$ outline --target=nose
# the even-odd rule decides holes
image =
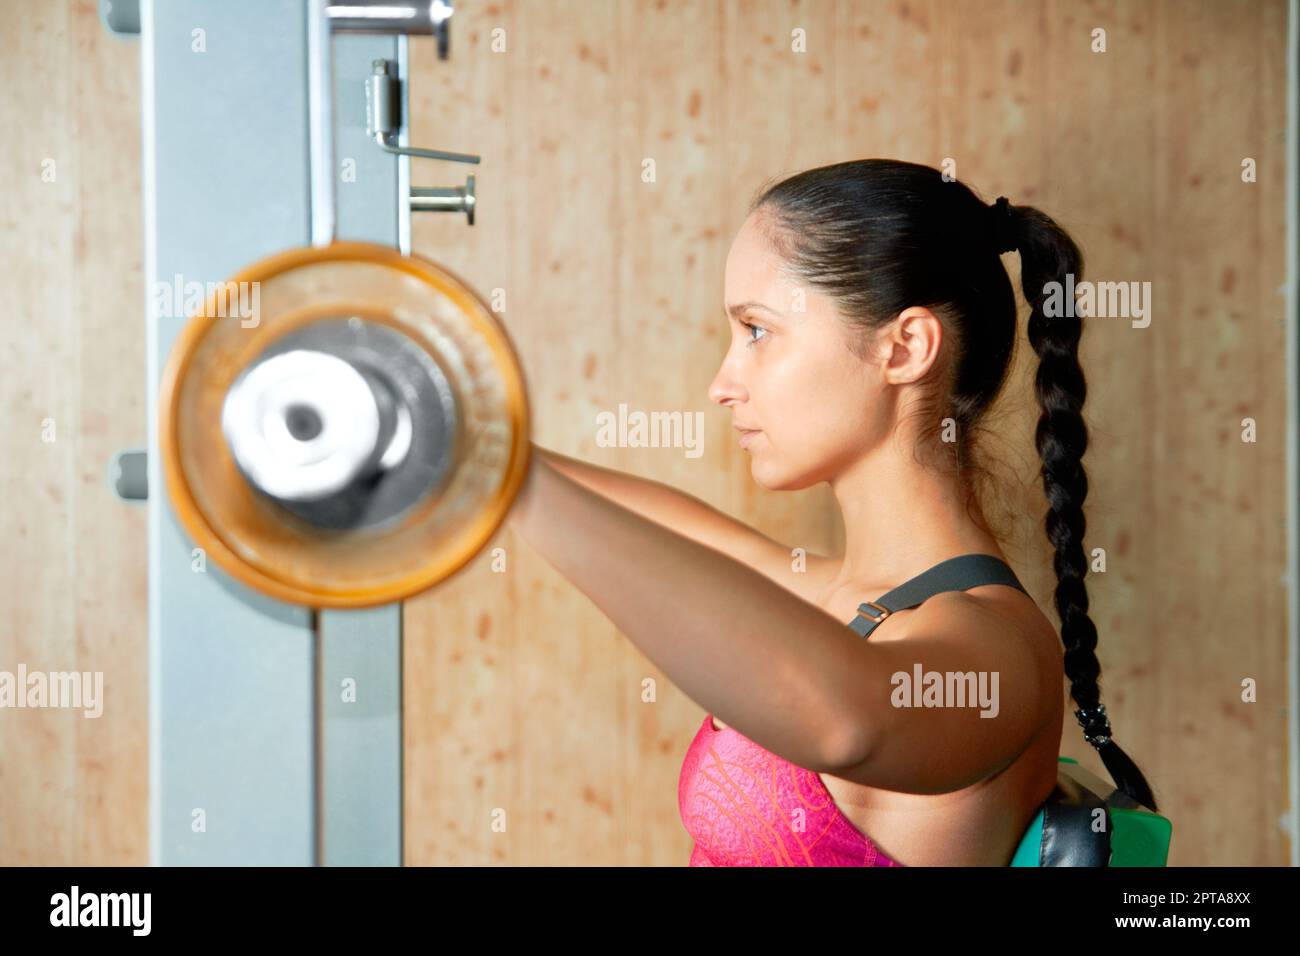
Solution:
[[[733,402],[743,401],[747,393],[742,384],[735,375],[728,360],[724,359],[708,390],[708,397],[715,403],[726,406]]]

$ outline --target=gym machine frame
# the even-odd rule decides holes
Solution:
[[[147,311],[149,449],[120,452],[109,476],[122,499],[148,502],[150,698],[150,863],[156,865],[400,865],[402,861],[402,604],[349,608],[282,603],[207,561],[168,505],[159,440],[159,392],[168,356],[184,333],[187,316],[162,314],[150,296]],[[410,148],[407,141],[408,35],[433,36],[441,61],[448,57],[452,7],[446,2],[289,0],[100,0],[101,19],[113,34],[141,39],[146,288],[182,277],[226,278],[253,261],[287,250],[352,241],[383,245],[410,256],[410,210],[463,212],[473,226],[476,201],[473,175],[462,188],[410,188],[409,156],[477,164],[478,156]],[[339,188],[338,157],[354,161],[354,176]],[[355,702],[343,702],[336,691],[346,679],[356,683]],[[202,31],[201,55],[192,46]]]

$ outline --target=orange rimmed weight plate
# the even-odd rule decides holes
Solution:
[[[453,273],[427,260],[368,243],[338,242],[326,247],[295,249],[268,257],[239,272],[209,296],[201,313],[191,316],[170,352],[159,390],[159,443],[168,494],[181,525],[220,567],[250,587],[283,601],[319,608],[357,608],[397,602],[439,583],[473,558],[501,526],[527,474],[531,445],[527,388],[519,362],[504,328],[481,298]],[[454,426],[442,479],[403,512],[379,527],[325,528],[304,519],[252,485],[236,462],[222,429],[222,407],[230,387],[278,341],[323,319],[380,324],[417,344],[438,367],[454,398]],[[233,302],[254,305],[251,316],[227,305]]]

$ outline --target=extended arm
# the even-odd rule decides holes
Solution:
[[[824,612],[740,562],[643,517],[566,477],[539,455],[509,517],[513,527],[558,570],[594,602],[631,641],[692,699],[766,748],[810,769],[829,768],[844,746],[833,718],[843,694],[854,692],[846,677],[858,637]]]
[[[599,607],[614,624],[688,696],[759,745],[801,767],[881,787],[916,792],[946,792],[988,776],[1019,753],[1042,721],[1042,690],[1034,656],[1005,621],[958,594],[946,606],[962,608],[960,632],[929,601],[911,618],[908,639],[871,643],[840,622],[741,563],[616,504],[567,477],[538,456],[511,514],[511,525]],[[974,707],[898,708],[892,704],[893,676],[918,664],[927,672],[999,672],[999,713],[983,719]]]

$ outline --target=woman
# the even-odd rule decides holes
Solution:
[[[517,530],[595,603],[683,692],[708,710],[684,761],[678,792],[683,821],[695,842],[691,865],[1007,865],[1034,814],[1055,784],[1063,716],[1062,669],[1069,680],[1080,723],[1120,789],[1155,810],[1146,779],[1114,742],[1099,696],[1096,639],[1084,584],[1085,382],[1077,360],[1080,319],[1043,314],[1047,283],[1082,278],[1082,257],[1074,242],[1052,219],[1034,208],[984,203],[967,187],[924,165],[864,159],[813,169],[779,182],[757,196],[727,258],[724,297],[733,340],[708,394],[730,410],[756,481],[768,489],[798,489],[828,481],[841,508],[846,537],[843,558],[803,555],[662,484],[586,464],[540,449],[509,520]],[[987,470],[977,461],[979,427],[1006,378],[1016,336],[1016,300],[999,254],[1020,251],[1030,342],[1040,358],[1035,387],[1042,410],[1036,435],[1047,501],[1046,531],[1054,548],[1060,637],[1008,568],[980,501]]]

